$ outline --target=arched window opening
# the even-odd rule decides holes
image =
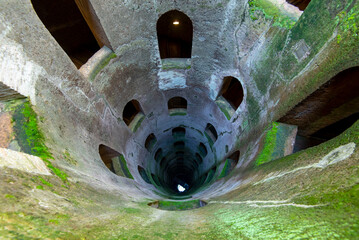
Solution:
[[[163,153],[161,148],[157,150],[155,154],[154,159],[157,161],[155,162],[159,162],[163,156]]]
[[[74,0],[47,1],[37,0],[32,0],[32,5],[38,16],[50,33],[67,54],[76,66],[79,69],[84,63],[100,49],[100,46],[94,36]]]
[[[208,153],[207,150],[206,146],[202,143],[200,143],[198,147],[199,152],[202,157],[204,158],[207,154]]]
[[[168,102],[168,108],[170,116],[182,115],[186,115],[187,113],[187,100],[181,97],[172,97]]]
[[[228,120],[230,120],[233,115],[242,102],[243,101],[244,93],[242,85],[239,80],[231,76],[226,76],[228,77],[224,77],[222,86],[220,91],[216,100],[217,105],[218,105],[223,113],[224,113]]]
[[[233,153],[225,160],[223,168],[221,173],[219,177],[220,178],[226,177],[236,166],[238,163],[240,155],[240,153],[241,152],[237,151]]]
[[[196,166],[195,167],[195,169],[198,169],[199,165],[199,162],[197,161],[192,161],[192,165]]]
[[[183,149],[185,147],[185,143],[182,141],[178,141],[174,143],[174,147],[177,149],[180,149],[178,148]]]
[[[153,133],[151,133],[146,139],[145,144],[145,148],[150,152],[156,143],[157,141],[157,139]]]
[[[138,101],[136,100],[132,100],[126,104],[123,111],[123,120],[126,124],[132,130],[130,131],[136,132],[137,130],[141,124],[145,117],[145,116]]]
[[[99,147],[99,153],[102,160],[106,167],[112,172],[119,176],[125,177],[133,179],[133,177],[128,169],[126,161],[123,155],[109,147],[106,146],[102,144]]]
[[[157,186],[161,186],[161,184],[157,176],[152,173],[151,172],[151,177],[153,181]]]
[[[215,166],[213,167],[208,171],[206,181],[205,179],[205,183],[207,183],[211,182],[214,177],[215,173],[216,173],[217,167]]]
[[[145,182],[149,184],[152,184],[144,168],[140,166],[138,166],[138,171],[140,175]]]
[[[354,124],[359,118],[359,98],[358,94],[359,84],[358,78],[359,74],[359,67],[354,67],[345,70],[339,73],[294,107],[284,116],[278,120],[278,122],[296,126],[298,129],[293,151],[296,152],[311,147],[315,146],[331,139],[339,135]]]
[[[186,129],[182,127],[177,127],[173,129],[172,132],[172,136],[176,138],[184,137],[186,133]]]
[[[167,163],[167,159],[164,157],[163,157],[160,162],[160,168],[163,169],[165,164]]]
[[[309,4],[311,0],[285,0],[289,3],[297,7],[302,11],[304,11]]]
[[[207,138],[210,145],[213,145],[216,140],[218,139],[218,135],[216,130],[212,124],[208,123],[205,130],[205,135]]]
[[[157,27],[157,33],[160,55],[161,59],[170,58],[191,58],[192,43],[193,33],[193,27],[192,22],[188,16],[181,12],[176,10],[172,10],[164,14],[158,19],[156,29]]]
[[[184,157],[184,151],[178,151],[174,154],[176,154],[176,157]]]
[[[201,154],[196,153],[195,156],[198,163],[201,164],[203,163],[203,158],[199,155]]]

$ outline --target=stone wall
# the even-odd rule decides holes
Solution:
[[[350,238],[358,235],[357,203],[358,123],[340,136],[319,146],[258,166],[254,164],[263,147],[267,127],[328,80],[343,70],[357,65],[359,51],[355,29],[345,30],[351,16],[358,12],[359,4],[356,0],[330,0],[323,6],[322,0],[312,0],[297,22],[266,0],[192,1],[107,1],[91,0],[91,5],[112,48],[101,59],[101,51],[88,61],[88,75],[77,68],[38,18],[29,0],[14,1],[5,0],[0,3],[0,82],[29,98],[38,116],[39,127],[54,158],[49,162],[68,175],[68,182],[64,182],[56,176],[41,177],[8,168],[1,172],[0,176],[5,184],[0,184],[2,205],[0,223],[10,227],[5,232],[9,238],[22,236],[50,238],[79,238],[87,236],[106,239],[139,237],[180,239],[195,238],[221,239],[248,238],[254,239],[300,237]],[[144,144],[148,135],[154,133],[158,140],[156,148],[167,145],[171,129],[184,124],[191,138],[187,143],[194,145],[203,140],[208,149],[214,148],[200,168],[205,172],[218,162],[214,181],[191,197],[208,201],[208,206],[193,211],[170,213],[148,207],[147,203],[164,198],[154,186],[145,182],[138,171],[139,164],[150,173],[159,172],[153,160],[153,153],[146,150]],[[159,55],[155,23],[161,15],[172,9],[180,10],[191,19],[194,27],[192,57],[185,66],[167,68]],[[215,102],[222,85],[223,77],[234,76],[243,86],[244,100],[229,121]],[[107,169],[99,155],[99,144],[103,144],[122,154],[134,179],[117,176]],[[124,106],[134,98],[138,101],[145,117],[136,131],[130,129],[122,119]],[[170,116],[167,105],[169,99],[178,96],[186,98],[188,105],[186,116]],[[227,156],[237,150],[241,152],[239,163],[229,175],[217,180]],[[218,140],[211,146],[203,133],[208,122],[217,129]]]

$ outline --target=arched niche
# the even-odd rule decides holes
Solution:
[[[203,159],[199,153],[197,153],[195,154],[196,160],[198,163],[198,164],[202,164],[203,163]]]
[[[225,158],[224,165],[220,175],[219,174],[219,178],[221,178],[225,177],[235,168],[238,163],[240,155],[240,151],[236,151],[229,156]]]
[[[157,150],[154,156],[155,161],[158,162],[163,158],[163,152],[161,148]]]
[[[138,166],[138,171],[140,175],[145,182],[149,184],[152,184],[144,168],[140,166]]]
[[[173,129],[172,130],[172,135],[175,139],[176,138],[184,137],[186,133],[186,129],[182,127],[177,127]]]
[[[202,143],[200,143],[198,147],[199,152],[203,159],[207,154],[208,152],[206,146]]]
[[[181,97],[174,97],[170,99],[169,98],[168,105],[168,109],[170,116],[182,115],[186,115],[187,113],[187,101],[185,98]]]
[[[108,169],[115,174],[119,176],[125,177],[133,179],[133,178],[127,166],[127,163],[123,155],[118,152],[115,150],[105,145],[101,144],[100,146],[99,144],[99,154],[103,162]]]
[[[212,145],[215,143],[218,138],[218,136],[217,132],[215,128],[212,124],[208,123],[206,126],[205,131],[205,133],[204,131],[206,137],[207,137],[209,144]]]
[[[131,130],[131,131],[136,132],[139,127],[140,126],[142,121],[144,120],[145,116],[143,112],[139,102],[138,101],[133,99],[133,100],[130,101],[125,105],[122,116],[125,123]]]
[[[229,121],[234,114],[243,101],[244,95],[244,93],[242,85],[238,79],[234,77],[230,76],[228,76],[223,78],[222,86],[217,97],[216,102],[217,104],[220,108],[223,113],[224,113]]]
[[[160,54],[161,59],[172,58],[191,58],[192,43],[193,33],[193,27],[192,22],[189,17],[185,14],[177,10],[172,10],[164,14],[158,19],[156,27]]]
[[[146,138],[145,145],[145,147],[150,153],[152,149],[153,148],[157,141],[157,140],[156,136],[152,133]]]
[[[173,146],[174,146],[175,149],[183,149],[185,146],[185,142],[183,141],[178,141],[176,142],[175,142]]]

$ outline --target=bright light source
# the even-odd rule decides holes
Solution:
[[[173,25],[179,25],[179,20],[178,22],[177,20],[173,22]]]
[[[177,188],[179,192],[184,192],[186,189],[182,186],[179,184],[178,184]]]

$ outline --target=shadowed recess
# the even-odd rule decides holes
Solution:
[[[176,10],[172,10],[162,15],[157,22],[157,33],[158,41],[159,45],[160,55],[162,59],[167,58],[191,58],[192,40],[193,33],[193,29],[192,22],[188,16],[181,12]]]

